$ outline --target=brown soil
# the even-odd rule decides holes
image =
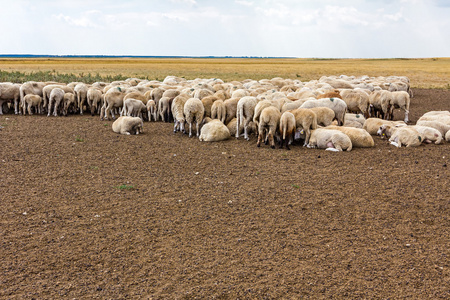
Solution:
[[[450,143],[398,149],[375,136],[376,148],[337,153],[294,146],[290,151],[257,146],[255,137],[249,142],[233,139],[217,143],[203,143],[179,133],[174,134],[170,123],[144,123],[144,135],[128,136],[114,134],[111,129],[112,122],[89,116],[51,117],[33,115],[24,117],[7,114],[0,119],[0,185],[0,208],[2,212],[0,231],[0,299],[91,298],[112,299],[149,298],[227,298],[231,299],[312,298],[450,298]],[[410,117],[414,123],[426,110],[450,110],[450,90],[415,90]],[[396,112],[396,118],[403,118],[402,112]]]

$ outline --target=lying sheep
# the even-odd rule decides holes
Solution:
[[[33,107],[36,113],[41,114],[42,98],[41,96],[32,94],[28,94],[26,95],[25,95],[23,100],[25,105],[27,106],[28,114],[31,115],[32,115],[31,107],[32,109]],[[25,114],[25,109],[24,111],[24,116]]]
[[[443,137],[440,131],[434,128],[425,126],[415,125],[411,125],[413,126],[408,126],[410,127],[417,130],[422,137],[423,141],[421,142],[426,143],[430,143],[441,144],[443,139]]]
[[[418,121],[437,121],[443,123],[447,125],[450,125],[450,112],[446,111],[430,111],[421,116]]]
[[[352,143],[352,147],[367,148],[374,147],[374,141],[372,137],[366,130],[362,129],[349,127],[339,126],[332,126],[334,125],[326,127],[328,129],[338,130],[346,134],[350,139]]]
[[[352,121],[358,122],[358,123],[362,126],[358,128],[362,128],[366,120],[366,119],[362,114],[346,113],[345,118],[345,122]],[[346,124],[344,122],[344,127],[345,125]]]
[[[290,111],[294,116],[295,117],[296,125],[296,130],[302,130],[305,134],[305,138],[303,146],[307,146],[309,142],[311,131],[317,129],[317,117],[315,113],[310,109],[304,108],[300,108]]]
[[[389,137],[389,141],[393,145],[397,147],[401,147],[403,145],[407,147],[415,147],[420,146],[423,140],[422,136],[421,136],[417,130],[409,126],[405,126],[397,127],[389,125],[383,124],[385,125],[381,125],[377,133],[378,135],[383,136],[383,135]]]
[[[291,112],[287,111],[283,113],[282,114],[280,118],[279,130],[280,140],[280,146],[282,149],[285,144],[287,150],[290,150],[289,144],[293,142],[294,140],[295,133],[296,129],[296,122],[295,117]]]
[[[335,117],[338,122],[338,125],[341,126],[344,124],[345,118],[345,114],[347,109],[347,105],[342,99],[336,98],[321,98],[323,99],[313,100],[307,100],[303,105],[302,103],[301,108],[323,107],[328,107],[332,109],[335,113]]]
[[[229,129],[231,136],[235,136],[237,129],[237,119],[235,118],[234,117],[231,121],[226,124],[228,129]],[[258,128],[254,122],[250,122],[247,129],[248,130],[248,134],[255,133],[257,133],[258,129]],[[242,123],[240,127],[240,132],[244,131],[242,130],[244,129]]]
[[[251,121],[252,121],[257,101],[256,97],[250,96],[246,96],[244,97],[243,97],[238,101],[237,108],[236,116],[238,125],[240,126],[242,124],[244,128],[244,138],[249,141],[248,130],[248,126]],[[239,128],[238,126],[236,134],[236,138],[239,138],[240,132],[239,133]]]
[[[344,133],[338,130],[319,128],[311,131],[311,136],[309,142],[307,146],[309,148],[316,148],[329,150],[334,151],[352,151],[352,143],[350,138]]]
[[[186,102],[184,106],[184,113],[186,121],[186,122],[189,126],[189,137],[192,137],[192,125],[195,120],[196,124],[196,136],[199,137],[200,130],[200,126],[202,122],[204,114],[204,108],[202,103],[200,99],[196,98],[189,98]]]
[[[406,125],[407,124],[402,121],[391,121],[385,120],[378,118],[368,118],[364,123],[363,127],[369,134],[373,135],[377,135],[377,133],[380,127],[381,126],[385,124],[386,125],[394,126],[398,125],[403,126],[401,125],[406,126]]]
[[[449,130],[450,132],[450,125],[445,124],[441,122],[437,121],[418,120],[416,123],[416,125],[425,126],[430,127],[436,129],[441,133],[444,138]],[[450,141],[448,140],[446,139],[446,141]]]
[[[226,139],[230,138],[230,131],[220,120],[207,118],[205,120],[206,123],[202,126],[199,138],[200,141],[213,142],[226,140]]]
[[[260,147],[261,141],[263,139],[268,141],[272,149],[275,149],[274,137],[280,122],[281,113],[277,107],[270,106],[263,109],[261,113],[259,122],[258,133],[257,147]]]
[[[113,122],[112,127],[113,131],[117,133],[128,135],[133,134],[138,134],[143,133],[143,123],[142,119],[138,117],[124,116],[120,116],[118,119]]]

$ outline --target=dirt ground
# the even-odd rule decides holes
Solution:
[[[450,299],[450,143],[398,149],[375,136],[375,148],[337,153],[294,146],[291,151],[256,146],[255,136],[249,142],[235,138],[219,143],[203,143],[180,133],[174,134],[170,123],[144,123],[144,135],[128,136],[114,134],[111,129],[112,122],[89,116],[50,117],[33,115],[24,117],[7,114],[0,117],[0,208],[0,288],[0,299],[217,299],[297,299],[301,298]],[[427,110],[450,110],[450,90],[415,90],[410,117],[413,123]],[[396,112],[396,118],[403,118],[402,112]]]

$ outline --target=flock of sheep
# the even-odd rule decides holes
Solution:
[[[151,81],[134,78],[110,83],[96,82],[90,85],[78,82],[67,84],[52,82],[26,82],[22,84],[0,83],[0,115],[3,109],[13,106],[16,114],[45,113],[49,116],[66,115],[88,111],[93,115],[100,115],[101,120],[119,117],[112,125],[113,131],[124,134],[138,134],[142,132],[144,121],[174,122],[174,132],[182,131],[192,137],[194,129],[197,137],[202,141],[221,141],[233,136],[239,138],[242,132],[245,139],[249,140],[249,133],[257,134],[257,147],[263,142],[275,149],[275,140],[288,149],[291,144],[300,140],[304,147],[321,148],[334,151],[350,150],[354,147],[374,147],[373,135],[385,136],[394,146],[417,146],[423,143],[450,141],[450,111],[435,111],[424,114],[415,125],[407,125],[412,93],[408,78],[403,76],[378,77],[360,76],[342,76],[327,76],[307,82],[280,78],[225,82],[219,79],[202,79],[188,80],[170,75],[162,81]],[[393,120],[395,107],[404,111],[404,120]]]

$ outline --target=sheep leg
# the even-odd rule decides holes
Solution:
[[[269,130],[268,137],[270,145],[271,148],[274,149],[275,149],[274,137],[273,128],[270,128]]]
[[[237,112],[236,119],[236,133],[235,137],[238,138],[239,138],[240,130],[239,131],[240,127],[240,121],[239,112]]]
[[[199,121],[197,119],[196,124],[196,137],[199,137],[200,131],[199,129],[200,127]]]
[[[192,122],[189,122],[189,136],[191,139],[192,135]]]

